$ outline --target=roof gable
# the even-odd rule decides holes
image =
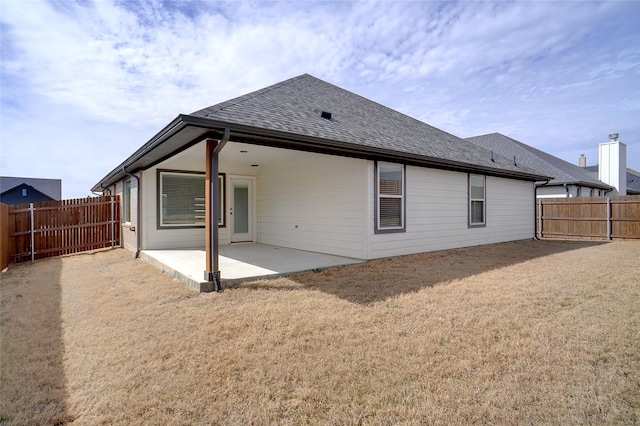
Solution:
[[[62,179],[38,178],[17,177],[11,176],[0,176],[0,192],[4,192],[24,183],[36,189],[45,195],[55,200],[60,200],[62,196]]]
[[[478,166],[485,168],[534,174],[533,170],[514,165],[510,159],[497,156],[492,159],[488,150],[387,107],[307,74],[305,74],[245,95],[195,112],[191,116],[238,124],[249,125],[258,128],[288,132],[294,134],[321,138],[376,149],[390,150],[418,156]],[[323,111],[331,112],[331,119],[320,117]]]
[[[23,183],[11,188],[10,188],[0,193],[0,198],[1,202],[11,205],[45,201],[53,201],[54,199],[46,194],[45,194],[32,186],[25,183]]]
[[[514,139],[499,133],[490,134],[466,138],[466,140],[502,155],[511,158],[515,157],[517,163],[522,164],[542,174],[553,177],[548,184],[557,185],[566,184],[578,184],[592,186],[597,188],[610,189],[611,187],[600,181],[589,171],[552,155],[532,147]]]

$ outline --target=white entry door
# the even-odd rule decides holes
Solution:
[[[230,208],[229,213],[231,233],[231,242],[250,242],[254,241],[254,227],[253,178],[239,177],[230,177]]]

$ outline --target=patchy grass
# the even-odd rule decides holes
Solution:
[[[639,424],[640,412],[640,243],[529,242],[505,244],[403,257],[274,280],[250,283],[215,294],[196,294],[121,250],[47,260],[13,267],[1,277],[1,424],[18,424],[288,424]]]

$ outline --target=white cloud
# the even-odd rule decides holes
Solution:
[[[178,114],[187,113],[306,72],[310,73],[461,136],[498,131],[550,151],[558,150],[558,143],[546,143],[554,133],[567,135],[566,145],[594,144],[609,132],[624,128],[631,138],[629,152],[640,152],[639,103],[640,48],[638,44],[640,12],[629,2],[303,2],[185,2],[135,1],[58,2],[5,0],[0,2],[2,27],[2,170],[13,170],[21,154],[12,144],[27,146],[25,135],[41,138],[46,134],[64,139],[74,153],[91,156],[94,167],[70,178],[87,188]],[[81,137],[97,132],[113,132],[111,151],[118,160],[95,157],[109,137]],[[28,141],[35,146],[30,154],[38,156],[37,142]],[[45,121],[47,133],[38,126]]]

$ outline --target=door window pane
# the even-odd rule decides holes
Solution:
[[[248,187],[238,186],[234,186],[234,233],[249,233],[249,195]]]

